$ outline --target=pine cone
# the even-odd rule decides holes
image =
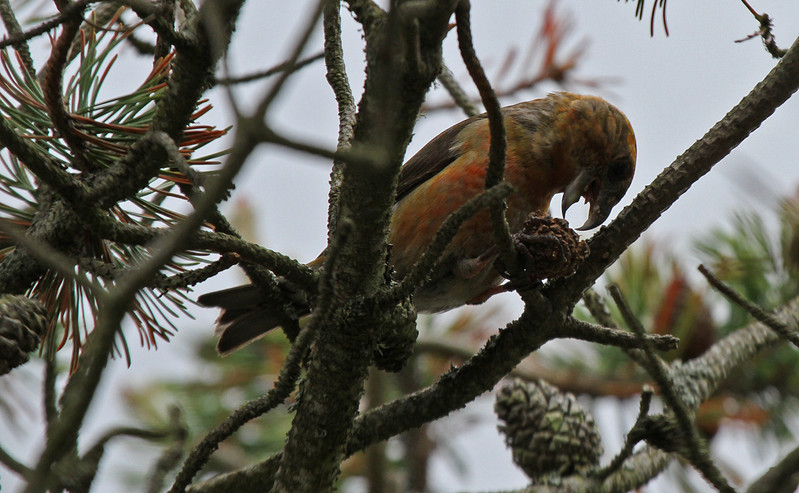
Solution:
[[[558,389],[542,380],[531,382],[516,379],[500,390],[496,398],[495,411],[500,420],[505,422],[497,427],[506,437],[506,443],[512,450],[513,460],[532,480],[539,480],[544,476],[563,476],[586,471],[598,465],[602,450],[599,433],[592,416],[583,410],[572,393],[561,393]]]
[[[589,252],[588,244],[580,239],[579,235],[570,228],[566,220],[549,216],[538,216],[532,213],[527,219],[521,230],[511,237],[519,260],[531,282],[567,277],[573,274],[580,263],[585,260]],[[500,272],[505,272],[505,267],[499,259],[496,266]]]
[[[406,301],[394,307],[394,309],[385,314],[385,321],[383,325],[382,334],[374,354],[376,366],[383,371],[392,372],[398,372],[404,367],[413,352],[418,333],[416,326],[416,310],[410,302]]]
[[[40,341],[44,334],[47,326],[47,314],[42,304],[37,300],[18,295],[2,295],[0,299],[0,375],[6,374],[14,368],[27,362],[29,353],[37,349]]]

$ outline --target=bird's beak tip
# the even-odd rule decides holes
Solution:
[[[581,226],[577,228],[574,228],[578,231],[587,231],[593,229],[597,227],[602,223],[600,222],[602,221],[598,222],[590,217],[589,217],[587,221]]]

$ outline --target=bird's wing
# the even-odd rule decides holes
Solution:
[[[457,138],[459,133],[468,125],[479,120],[486,120],[486,115],[482,114],[463,121],[445,130],[427,144],[404,164],[400,171],[396,197],[397,202],[410,193],[420,185],[437,174],[456,159],[459,155]]]

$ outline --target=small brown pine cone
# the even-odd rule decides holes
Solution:
[[[37,349],[40,341],[47,329],[47,315],[43,306],[39,301],[18,295],[2,295],[0,299],[0,375],[6,374],[14,368],[27,362],[29,353]]]
[[[566,220],[547,216],[530,215],[521,230],[513,235],[512,239],[520,262],[531,281],[536,281],[566,277],[574,273],[577,267],[586,257],[589,251],[587,243],[581,240],[578,234],[570,228]],[[500,272],[504,271],[502,266],[498,265]]]

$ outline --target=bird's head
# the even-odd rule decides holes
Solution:
[[[599,97],[559,93],[559,97],[564,98],[554,122],[556,133],[567,137],[561,149],[565,159],[572,169],[573,177],[564,188],[561,206],[564,217],[569,207],[583,197],[590,206],[588,220],[577,230],[587,230],[597,227],[607,219],[613,206],[621,200],[631,183],[636,164],[636,140],[631,126],[625,115],[612,105]]]

